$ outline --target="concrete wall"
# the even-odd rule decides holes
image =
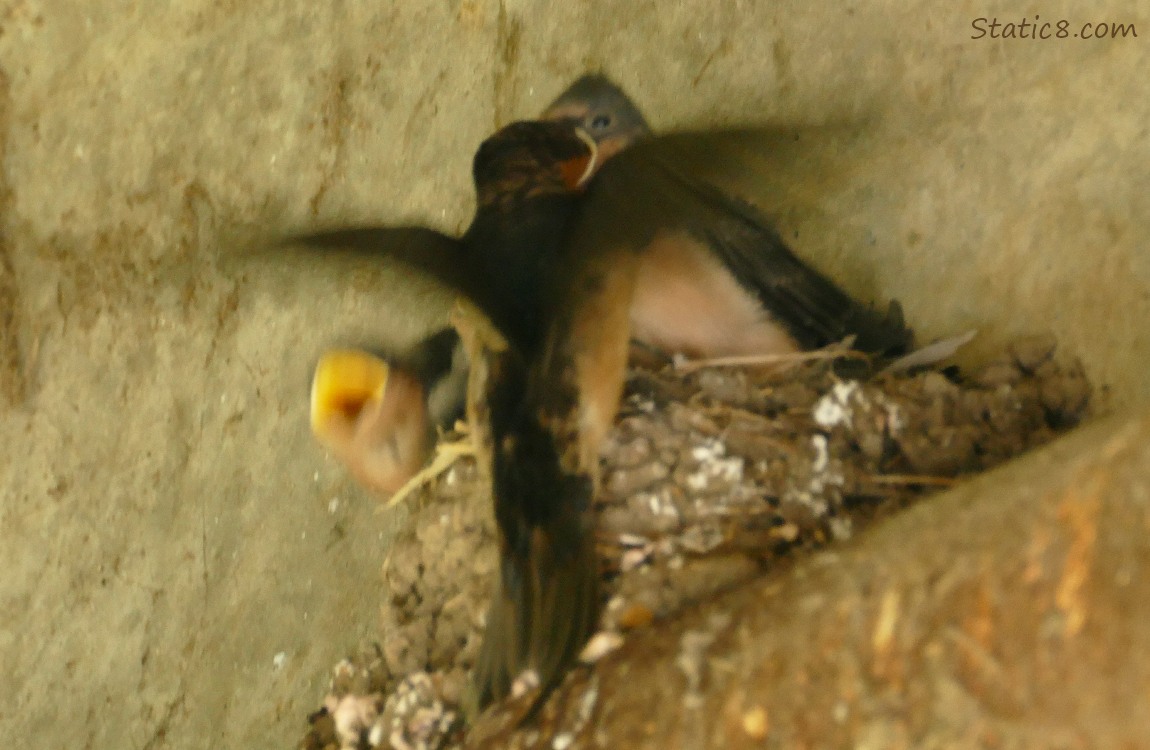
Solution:
[[[1053,329],[1109,393],[1111,410],[1143,409],[1150,399],[1150,248],[1150,2],[1071,3],[799,2],[362,2],[331,3],[8,0],[0,9],[0,468],[4,486],[0,516],[0,669],[16,687],[0,708],[2,734],[42,746],[183,748],[286,745],[321,695],[329,665],[375,626],[376,577],[393,518],[380,516],[306,434],[306,385],[313,357],[332,343],[409,338],[443,311],[443,296],[420,282],[396,287],[397,273],[293,258],[277,264],[262,247],[283,231],[353,222],[415,220],[452,231],[464,225],[470,212],[469,160],[478,142],[497,125],[536,112],[578,73],[603,68],[631,90],[657,128],[753,121],[785,123],[809,134],[796,146],[763,149],[749,161],[745,188],[774,213],[798,250],[862,295],[901,298],[909,318],[927,337],[978,326],[977,359],[1013,334]],[[1137,39],[971,40],[974,17],[1021,18],[1135,23]],[[808,127],[848,122],[847,140]]]

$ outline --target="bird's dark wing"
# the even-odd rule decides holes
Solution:
[[[596,629],[599,607],[599,569],[594,546],[592,500],[599,481],[599,448],[613,421],[622,393],[630,332],[629,309],[639,255],[600,225],[577,218],[563,249],[554,260],[553,272],[540,278],[544,285],[540,313],[544,331],[542,344],[520,359],[512,352],[504,355],[485,402],[488,406],[495,514],[501,533],[501,574],[498,594],[492,608],[485,641],[473,675],[474,698],[478,707],[505,694],[512,680],[525,668],[535,669],[546,696]]]
[[[291,243],[326,251],[350,253],[366,257],[389,257],[416,265],[428,267],[429,272],[439,276],[438,264],[456,260],[462,251],[459,240],[428,228],[416,226],[363,226],[292,235],[284,240],[285,244]]]
[[[546,695],[578,654],[596,627],[599,604],[599,572],[593,537],[592,498],[598,482],[598,446],[619,402],[627,349],[628,297],[615,287],[627,283],[626,264],[606,275],[600,262],[610,259],[606,253],[585,256],[550,278],[541,316],[545,333],[544,343],[523,354],[515,347],[470,346],[472,366],[468,400],[474,440],[480,446],[480,463],[490,466],[496,519],[500,533],[500,574],[485,637],[473,674],[469,708],[473,711],[507,694],[514,679],[525,670],[534,669]],[[475,340],[461,327],[465,341]]]
[[[716,161],[701,153],[696,161],[675,156],[676,137],[637,144],[610,159],[592,181],[569,222],[561,222],[563,242],[545,254],[549,264],[543,273],[528,275],[538,287],[538,337],[508,336],[511,346],[500,351],[472,352],[472,385],[486,382],[480,395],[469,385],[471,416],[490,462],[496,517],[501,534],[501,577],[473,680],[473,709],[503,696],[522,669],[534,668],[545,688],[553,686],[594,630],[598,612],[598,570],[593,546],[591,501],[598,484],[599,450],[617,412],[623,388],[634,298],[645,255],[654,242],[681,235],[717,258],[736,281],[807,344],[820,336],[833,340],[855,309],[853,302],[822,277],[799,262],[757,213],[693,177],[695,165],[715,169]]]
[[[592,186],[593,200],[589,200],[586,222],[623,230],[624,240],[634,246],[658,236],[675,238],[676,234],[710,250],[732,276],[803,348],[814,348],[854,335],[856,348],[875,353],[895,353],[905,350],[911,337],[896,303],[883,314],[851,298],[836,284],[797,257],[757,209],[715,187],[710,180],[699,179],[700,172],[713,175],[738,169],[737,163],[724,163],[724,158],[707,159],[699,149],[699,137],[681,134],[647,139],[619,155],[604,166]],[[721,142],[725,138],[754,142],[755,131],[732,131],[701,136]]]
[[[472,678],[471,710],[504,696],[517,676],[526,669],[535,669],[545,696],[576,657],[596,628],[599,608],[599,568],[594,546],[592,499],[598,483],[598,448],[612,422],[621,396],[629,339],[629,307],[638,255],[598,225],[584,221],[581,207],[563,232],[563,240],[537,279],[539,340],[521,349],[513,345],[500,353],[472,351],[472,382],[469,386],[469,406],[474,423],[478,422],[490,461],[496,519],[500,530],[501,574],[484,641]],[[482,397],[476,398],[475,384],[484,383]]]
[[[480,257],[470,251],[463,241],[424,227],[408,226],[391,227],[369,226],[295,235],[286,239],[284,243],[329,253],[400,263],[455,292],[469,298],[475,305],[484,310],[501,309],[505,300],[497,292]]]
[[[591,475],[564,464],[560,455],[569,435],[548,422],[538,404],[558,397],[578,401],[569,381],[541,384],[537,376],[545,372],[536,359],[527,358],[498,333],[488,321],[459,305],[452,317],[472,362],[466,405],[479,467],[492,483],[495,516],[500,534],[500,572],[465,707],[472,714],[508,693],[514,680],[524,671],[533,668],[547,691],[593,632],[598,612],[598,569],[591,532],[590,504],[593,488]]]
[[[700,205],[707,207],[707,218],[688,228],[714,252],[740,285],[757,296],[764,308],[772,314],[804,348],[817,348],[854,335],[854,347],[862,351],[879,354],[898,354],[904,352],[911,342],[912,332],[905,327],[900,306],[893,301],[883,313],[852,298],[833,282],[797,257],[761,214],[751,206],[699,184],[687,184],[698,196]]]
[[[542,312],[553,277],[565,274],[560,258],[572,217],[578,204],[578,196],[564,194],[523,198],[515,197],[498,207],[482,206],[462,240],[466,253],[473,261],[469,271],[475,278],[469,282],[473,289],[468,296],[495,324],[512,345],[528,356],[538,349],[546,323]]]
[[[510,352],[500,353],[491,367],[492,379],[485,403],[490,410],[490,444],[495,517],[500,531],[500,573],[488,618],[487,631],[473,674],[473,707],[481,707],[507,693],[513,680],[526,669],[534,669],[545,694],[577,655],[596,627],[599,593],[599,570],[593,542],[591,507],[594,480],[590,472],[571,471],[561,459],[566,435],[541,418],[534,398],[523,398],[533,374],[539,371]],[[548,387],[548,392],[573,394],[559,383]]]

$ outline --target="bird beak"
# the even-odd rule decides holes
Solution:
[[[563,175],[566,186],[572,190],[582,189],[590,179],[599,166],[599,148],[593,138],[582,128],[576,128],[575,133],[588,147],[589,153],[584,157],[570,160],[563,165]]]
[[[336,350],[324,354],[317,364],[312,383],[310,406],[310,419],[312,429],[322,441],[321,433],[325,425],[338,418],[355,419],[369,403],[381,401],[387,386],[389,367],[385,362],[364,352],[352,350]]]
[[[326,353],[317,364],[312,382],[310,420],[313,434],[364,486],[373,491],[389,495],[401,487],[423,464],[430,449],[431,431],[423,387],[413,376],[366,352],[351,350],[339,350]]]

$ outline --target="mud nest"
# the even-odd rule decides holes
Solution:
[[[880,375],[863,381],[842,377],[843,365],[827,359],[757,368],[709,368],[686,372],[673,366],[632,368],[620,416],[603,452],[603,486],[597,501],[597,531],[606,593],[600,631],[583,656],[590,661],[615,648],[631,632],[810,550],[847,538],[877,518],[1048,441],[1086,416],[1091,392],[1079,363],[1059,360],[1049,337],[1016,341],[1004,355],[969,377],[951,369]],[[480,643],[497,561],[490,501],[471,460],[463,458],[418,495],[410,523],[387,550],[383,571],[380,641],[338,665],[324,707],[312,716],[304,748],[434,748],[458,745],[463,731],[456,708]]]

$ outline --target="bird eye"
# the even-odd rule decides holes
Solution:
[[[604,129],[610,126],[612,122],[610,115],[598,115],[592,120],[591,125],[592,129],[599,130]]]

